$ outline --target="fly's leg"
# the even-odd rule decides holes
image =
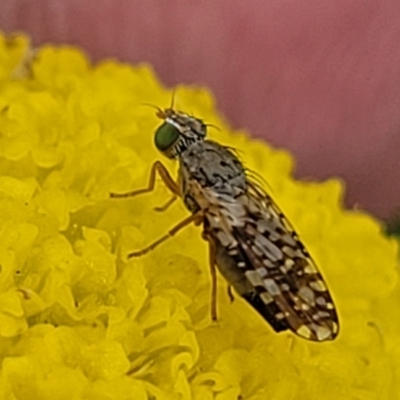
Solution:
[[[169,190],[173,193],[175,197],[180,195],[179,187],[175,181],[173,180],[165,166],[159,161],[156,161],[153,165],[151,169],[148,187],[141,189],[125,193],[110,193],[110,198],[121,198],[134,197],[134,196],[146,193],[153,191],[155,186],[157,173],[158,173]]]
[[[202,237],[209,242],[209,261],[211,277],[211,304],[210,308],[211,316],[212,321],[217,321],[217,277],[215,257],[215,246],[211,240],[210,240],[205,232],[203,232]]]
[[[235,299],[232,289],[231,285],[228,285],[227,288],[227,293],[229,298],[232,303]]]
[[[128,258],[137,257],[144,255],[150,251],[154,249],[159,245],[171,237],[190,224],[195,222],[195,225],[199,225],[203,221],[203,216],[200,212],[196,212],[198,213],[193,214],[186,218],[174,227],[166,234],[157,240],[155,241],[145,248],[139,251],[128,254]]]
[[[160,161],[156,161],[151,168],[150,176],[148,186],[145,188],[125,193],[110,193],[110,198],[123,198],[132,197],[153,191],[155,186],[157,173],[158,173],[169,190],[173,193],[173,197],[164,205],[155,209],[159,211],[164,211],[173,203],[180,194],[179,186],[177,184],[172,178],[164,165]],[[197,225],[201,223],[202,219],[202,215],[199,213],[195,213],[179,223],[166,234],[159,239],[140,251],[129,253],[128,258],[142,256],[155,248],[169,238],[175,235],[179,231],[188,225],[193,222]]]
[[[217,321],[217,278],[215,260],[215,250],[214,246],[210,243],[209,249],[210,255],[210,260],[211,284],[211,318],[213,321]]]
[[[162,212],[166,211],[176,200],[178,197],[179,196],[175,195],[169,199],[164,205],[157,207],[154,208],[155,211]]]

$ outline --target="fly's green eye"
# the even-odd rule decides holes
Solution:
[[[169,149],[178,139],[180,135],[179,130],[174,126],[168,123],[164,123],[156,130],[155,137],[155,145],[159,151],[165,151]]]

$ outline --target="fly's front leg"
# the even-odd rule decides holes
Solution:
[[[141,194],[148,193],[153,191],[155,186],[157,173],[158,173],[167,187],[173,194],[175,198],[180,195],[179,185],[173,180],[165,166],[159,161],[156,161],[153,165],[151,169],[148,187],[141,189],[125,193],[110,193],[110,198],[122,198],[133,197]],[[168,208],[170,204],[166,207]]]
[[[145,248],[139,251],[128,254],[128,258],[137,257],[141,256],[156,248],[159,245],[171,237],[190,224],[195,222],[195,225],[199,225],[203,221],[203,216],[201,212],[196,212],[198,213],[193,214],[186,218],[174,227],[166,234],[157,240],[155,241]]]

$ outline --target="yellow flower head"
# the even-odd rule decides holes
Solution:
[[[126,255],[156,239],[189,214],[178,201],[162,214],[153,210],[170,199],[167,188],[157,182],[154,193],[123,200],[109,199],[109,192],[125,192],[146,186],[152,162],[161,157],[153,146],[153,133],[160,123],[147,103],[166,108],[173,94],[160,84],[149,66],[126,66],[110,60],[93,67],[77,48],[46,46],[33,53],[26,37],[0,38],[0,399],[170,400],[359,399],[396,399],[400,390],[400,292],[398,282],[397,242],[384,236],[380,226],[372,217],[358,210],[347,211],[341,206],[342,185],[337,179],[321,183],[295,181],[292,176],[292,157],[250,137],[244,132],[234,132],[216,112],[211,94],[205,89],[181,86],[175,89],[175,107],[197,116],[220,129],[210,129],[211,139],[238,149],[246,166],[262,175],[268,183],[267,189],[294,225],[319,266],[333,294],[341,322],[341,331],[336,341],[320,343],[307,342],[289,333],[276,334],[240,297],[231,303],[220,280],[218,323],[209,321],[210,283],[206,242],[202,241],[199,227],[190,227],[144,257],[126,260]],[[163,160],[173,174],[176,169],[174,162]]]

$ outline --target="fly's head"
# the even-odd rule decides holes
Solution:
[[[207,132],[207,126],[202,120],[179,111],[175,111],[171,107],[164,110],[158,110],[156,115],[165,121],[158,128],[155,133],[154,143],[158,150],[171,159],[179,157],[181,153],[185,151],[192,143],[204,140]]]

